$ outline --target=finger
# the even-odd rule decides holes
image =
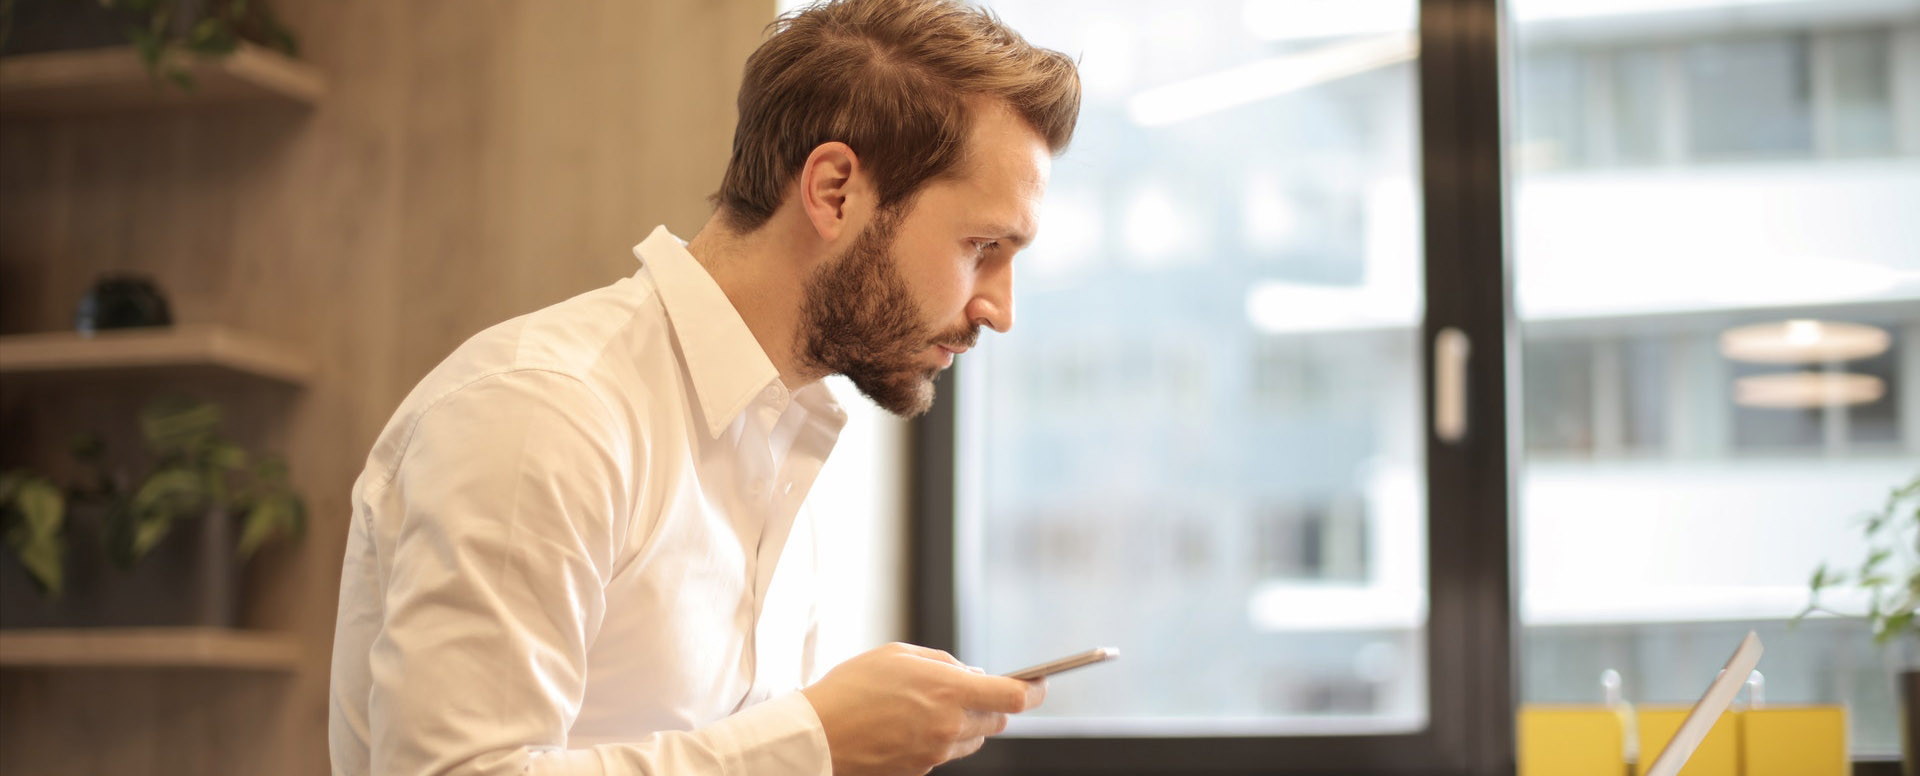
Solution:
[[[965,664],[946,651],[905,643],[898,643],[894,645],[902,652],[924,658],[956,666],[965,667]]]
[[[1032,704],[1029,700],[1036,700],[1034,683],[999,676],[963,674],[957,677],[960,684],[962,706],[971,710],[1007,713],[1017,713],[1027,710]],[[1039,697],[1044,697],[1044,685],[1037,690]]]
[[[1048,681],[1044,678],[1027,681],[1026,711],[1037,707],[1043,703],[1048,693]]]
[[[968,711],[957,738],[961,740],[994,735],[1004,731],[1007,723],[1007,715],[995,712]]]
[[[984,743],[984,738],[972,738],[955,742],[949,747],[947,759],[950,761],[968,756],[978,751]]]

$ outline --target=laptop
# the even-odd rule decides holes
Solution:
[[[1642,776],[1676,776],[1722,715],[1756,667],[1764,648],[1755,632],[1749,631],[1719,674],[1692,708],[1669,742],[1642,772]]]

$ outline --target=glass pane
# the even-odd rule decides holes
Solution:
[[[1014,721],[1014,733],[1249,734],[1409,732],[1426,724],[1425,514],[1416,327],[1421,315],[1413,2],[1264,0],[1221,2],[1004,0],[989,5],[1032,40],[1081,57],[1086,100],[1074,146],[1055,166],[1038,242],[1017,263],[1019,325],[1010,336],[985,338],[960,371],[957,527],[961,656],[974,664],[1005,671],[1102,644],[1121,648],[1121,661],[1057,677],[1046,706]]]
[[[1806,34],[1778,34],[1748,39],[1708,39],[1686,44],[1684,56],[1686,78],[1683,87],[1689,98],[1686,118],[1690,131],[1690,149],[1698,158],[1803,155],[1812,149],[1812,104]]]
[[[1900,103],[1920,93],[1920,15],[1914,6],[1847,1],[1771,4],[1762,25],[1744,0],[1600,4],[1580,0],[1513,0],[1518,79],[1513,216],[1515,294],[1521,329],[1523,427],[1517,523],[1523,702],[1602,703],[1602,672],[1618,671],[1626,701],[1641,704],[1691,704],[1748,629],[1758,630],[1767,647],[1761,664],[1767,704],[1845,704],[1856,756],[1897,752],[1893,670],[1902,659],[1897,649],[1876,650],[1861,619],[1817,615],[1792,628],[1817,566],[1857,569],[1870,552],[1860,516],[1881,507],[1890,491],[1920,474],[1920,218],[1920,104]],[[1865,611],[1863,593],[1838,589],[1820,601],[1843,611]],[[1588,79],[1586,88],[1547,95],[1572,73]]]
[[[1830,134],[1835,153],[1845,155],[1885,155],[1894,149],[1894,127],[1892,81],[1893,62],[1888,31],[1883,29],[1869,29],[1833,34],[1829,39],[1831,78],[1833,89],[1833,126]]]

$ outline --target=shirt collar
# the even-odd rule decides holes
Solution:
[[[784,399],[787,390],[780,384],[778,371],[717,283],[687,250],[685,244],[663,225],[658,227],[632,251],[651,275],[668,317],[710,435],[718,437],[751,402],[770,387]]]

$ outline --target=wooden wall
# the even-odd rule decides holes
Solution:
[[[326,71],[332,91],[318,108],[242,107],[202,112],[7,122],[0,126],[0,333],[69,327],[74,304],[98,272],[133,269],[152,274],[170,295],[177,321],[226,324],[305,347],[320,371],[312,386],[283,400],[248,403],[218,384],[207,389],[248,408],[237,417],[248,440],[284,448],[314,516],[303,544],[269,553],[252,568],[246,624],[297,633],[303,648],[300,670],[290,677],[189,671],[0,671],[0,771],[9,774],[326,774],[326,680],[349,490],[375,434],[413,383],[458,343],[483,327],[633,273],[629,248],[660,222],[688,238],[704,220],[727,153],[739,70],[774,15],[773,0],[280,0],[275,5],[300,36],[304,57]],[[55,391],[9,391],[5,414],[13,456],[43,453],[52,425],[76,414]],[[121,385],[130,398],[152,386]]]

